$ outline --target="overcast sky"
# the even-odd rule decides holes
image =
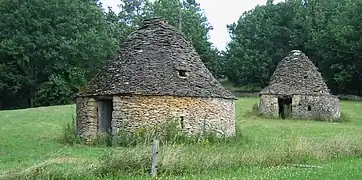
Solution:
[[[216,47],[220,50],[224,50],[227,43],[230,40],[226,25],[237,21],[240,16],[245,11],[249,10],[253,8],[257,5],[264,5],[267,0],[195,0],[200,3],[201,8],[204,10],[207,17],[214,30],[210,31],[210,40],[214,45]],[[111,6],[114,11],[120,11],[116,4],[119,4],[119,0],[101,0],[105,8],[106,7]],[[282,0],[275,0],[275,2],[279,2]]]

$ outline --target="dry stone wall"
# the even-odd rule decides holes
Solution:
[[[301,95],[292,95],[292,118],[305,119],[319,119],[324,120],[335,121],[339,119],[341,114],[340,109],[340,105],[339,100],[337,97],[330,95],[321,96]],[[260,95],[260,102],[259,109],[261,114],[275,117],[279,117],[279,112],[278,97],[277,95]]]
[[[84,138],[86,140],[90,139],[91,137],[92,136],[97,134],[98,125],[97,106],[97,102],[95,99],[91,98],[77,98],[76,101],[76,115],[77,113],[76,119],[77,123],[76,124],[77,134]]]
[[[134,95],[132,96],[115,96],[113,99],[113,108],[112,133],[115,134],[122,128],[123,128],[129,131],[134,131],[140,128],[144,128],[156,126],[172,119],[179,119],[181,124],[181,118],[183,118],[183,123],[185,134],[195,134],[203,132],[203,130],[212,130],[225,135],[230,136],[235,134],[235,106],[234,101],[230,99],[212,98],[179,97],[169,96],[148,96]]]
[[[294,95],[292,101],[292,106],[293,110],[292,112],[292,116],[296,118],[318,118],[330,120],[338,120],[340,117],[340,108],[339,99],[336,97],[331,95],[321,96],[316,96],[298,95]]]
[[[122,129],[129,131],[134,132],[142,128],[147,128],[159,125],[169,120],[177,120],[181,123],[182,118],[183,128],[185,133],[190,135],[212,130],[224,135],[231,136],[235,134],[235,105],[234,100],[218,98],[205,98],[185,97],[163,96],[153,96],[131,95],[129,96],[113,96],[113,102],[112,125],[112,134],[115,135]],[[76,102],[77,116],[77,133],[88,142],[92,137],[98,134],[97,100],[93,98],[77,98]]]
[[[259,107],[259,111],[261,114],[270,116],[274,117],[278,117],[278,97],[275,95],[261,95],[260,100]]]

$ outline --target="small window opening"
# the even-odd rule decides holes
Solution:
[[[305,74],[304,79],[307,79],[309,77],[306,75]]]
[[[179,76],[184,78],[187,77],[187,71],[185,70],[178,70],[179,74]]]
[[[311,111],[312,110],[311,106],[308,106],[308,111]]]
[[[302,106],[302,104],[297,104],[300,106]]]
[[[181,128],[184,129],[184,117],[182,116],[181,115],[180,120]]]

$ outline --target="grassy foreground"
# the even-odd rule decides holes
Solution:
[[[247,113],[258,100],[257,98],[240,98],[236,103],[238,128],[242,136],[238,142],[213,144],[203,143],[193,145],[171,144],[160,147],[160,177],[167,179],[192,179],[196,178],[217,179],[362,179],[362,116],[360,112],[362,108],[362,102],[341,101],[342,112],[348,116],[348,121],[341,123],[328,123],[322,122],[281,120],[260,118]],[[65,106],[49,107],[10,111],[0,111],[0,179],[17,179],[25,177],[39,179],[49,178],[88,179],[123,179],[146,178],[150,162],[151,147],[147,145],[126,148],[118,147],[93,147],[81,145],[66,145],[60,141],[65,124],[71,121],[74,117],[75,109],[73,105]]]

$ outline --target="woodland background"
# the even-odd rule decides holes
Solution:
[[[287,0],[281,3],[274,3],[270,0],[264,6],[258,6],[242,15],[237,22],[227,26],[231,39],[225,51],[218,51],[209,40],[208,33],[212,28],[198,3],[193,0],[186,0],[182,4],[177,0],[157,0],[152,3],[145,0],[120,0],[121,12],[117,14],[110,9],[104,8],[99,0],[0,0],[0,109],[8,109],[67,104],[72,103],[74,94],[92,78],[106,62],[114,57],[120,45],[130,33],[136,29],[145,18],[157,16],[165,17],[171,25],[178,27],[180,10],[182,15],[182,30],[186,38],[191,41],[204,63],[217,79],[226,79],[237,87],[252,87],[256,89],[266,86],[277,64],[290,50],[299,49],[306,53],[319,69],[333,94],[347,94],[362,95],[362,31],[362,1],[356,0]]]

